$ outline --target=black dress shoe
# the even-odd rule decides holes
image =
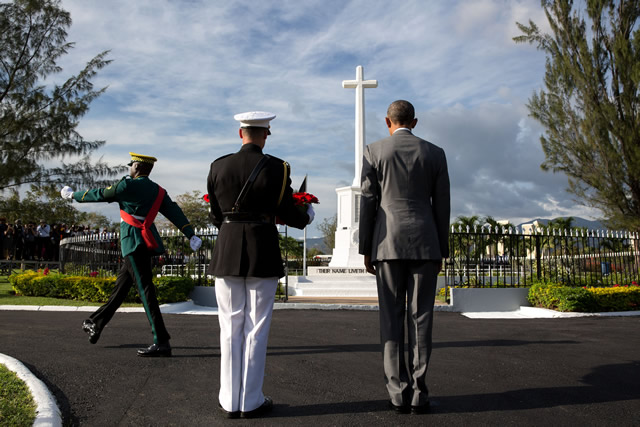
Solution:
[[[266,395],[263,404],[257,408],[251,411],[245,412],[241,412],[240,415],[243,418],[256,418],[261,416],[271,411],[273,407],[273,402],[271,398]]]
[[[83,322],[82,327],[83,331],[88,334],[89,338],[89,343],[94,344],[99,340],[101,331],[98,328],[95,324],[91,319],[88,319]]]
[[[428,400],[425,404],[418,406],[411,406],[411,414],[416,414],[416,415],[429,413],[430,409],[430,403]]]
[[[231,419],[235,419],[240,417],[240,411],[226,411],[220,404],[218,405],[220,410],[226,418]]]
[[[143,357],[171,357],[172,353],[170,343],[159,344],[155,344],[155,343],[147,348],[138,350],[137,355]]]
[[[409,406],[405,405],[396,405],[390,400],[388,403],[390,408],[396,412],[396,413],[403,414],[407,414],[411,411],[410,410]]]

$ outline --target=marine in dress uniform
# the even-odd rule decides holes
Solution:
[[[310,204],[306,212],[299,210],[293,203],[289,163],[275,157],[262,154],[266,139],[270,135],[269,124],[276,115],[264,112],[250,112],[233,116],[240,122],[239,136],[244,142],[239,152],[218,158],[211,165],[207,183],[211,211],[210,218],[219,231],[208,273],[216,276],[215,288],[219,312],[221,361],[219,407],[228,418],[248,418],[260,416],[272,408],[272,400],[264,395],[262,390],[268,337],[278,279],[285,274],[280,253],[278,231],[275,224],[276,216],[287,225],[302,229],[313,220],[314,214]]]
[[[154,157],[131,153],[130,174],[110,187],[75,192],[65,185],[60,194],[66,198],[71,198],[81,203],[92,202],[115,202],[119,204],[121,217],[120,242],[124,261],[117,277],[115,287],[107,302],[83,322],[83,329],[89,336],[89,341],[94,345],[98,340],[102,331],[125,299],[131,287],[135,285],[141,299],[153,333],[153,344],[146,348],[138,350],[138,355],[144,357],[171,356],[170,336],[165,327],[152,281],[151,257],[164,253],[163,243],[153,222],[157,213],[161,213],[175,225],[190,239],[191,248],[195,251],[200,247],[201,243],[180,207],[169,196],[165,190],[147,177],[158,159]]]

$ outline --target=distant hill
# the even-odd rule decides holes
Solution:
[[[307,238],[307,250],[309,250],[315,248],[319,250],[325,254],[331,254],[333,248],[330,249],[325,246],[324,242],[324,238],[320,237],[318,238]],[[301,241],[303,240],[301,239],[297,239]]]
[[[604,224],[598,221],[590,220],[585,219],[580,217],[573,217],[573,227],[577,228],[582,227],[586,228],[590,230],[603,230],[608,228]],[[530,224],[536,221],[546,226],[552,219],[547,219],[537,218],[517,225],[520,227],[526,224]],[[561,218],[567,218],[565,217],[558,217]]]

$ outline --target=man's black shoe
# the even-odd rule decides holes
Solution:
[[[88,334],[89,338],[89,343],[94,344],[99,340],[101,331],[99,330],[95,324],[91,319],[88,319],[83,322],[82,327],[83,331]]]
[[[410,412],[410,408],[409,407],[405,405],[401,405],[401,406],[393,404],[392,400],[388,402],[390,408],[394,410],[396,413],[403,414],[407,414]]]
[[[218,405],[220,410],[226,418],[231,419],[235,419],[240,417],[240,411],[230,411],[232,412],[225,410],[220,404]]]
[[[251,411],[245,412],[241,412],[240,416],[243,418],[256,418],[261,416],[271,411],[273,407],[273,402],[271,398],[266,395],[263,404],[257,408]]]
[[[415,415],[424,414],[430,412],[430,403],[428,400],[425,404],[418,406],[411,406],[411,414],[417,414]]]
[[[169,343],[161,344],[155,344],[155,343],[147,348],[138,350],[137,355],[143,357],[171,357],[172,352],[171,347]]]

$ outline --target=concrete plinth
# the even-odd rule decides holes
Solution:
[[[308,267],[308,276],[289,276],[289,295],[294,296],[337,297],[377,297],[377,289],[375,276],[367,273],[363,267]]]
[[[215,287],[211,286],[195,286],[189,296],[193,303],[200,306],[217,307],[217,302],[215,292]]]
[[[452,310],[456,312],[479,312],[516,311],[522,306],[531,306],[527,299],[529,288],[451,288],[451,302]]]

